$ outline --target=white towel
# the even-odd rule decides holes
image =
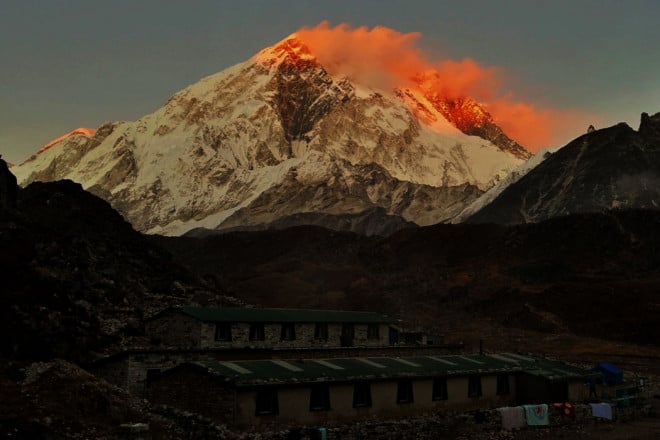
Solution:
[[[592,409],[592,413],[594,417],[603,418],[609,420],[613,420],[612,409],[611,405],[608,403],[591,403],[590,405]]]
[[[526,425],[525,415],[524,410],[520,405],[516,407],[506,407],[498,408],[502,418],[502,425],[503,429],[510,430],[523,427]]]

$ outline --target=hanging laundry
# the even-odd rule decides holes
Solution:
[[[555,403],[552,405],[560,416],[575,419],[576,417],[575,407],[569,402],[563,403]]]
[[[527,423],[529,426],[547,425],[549,424],[548,411],[548,405],[544,404],[537,405],[523,405],[525,412]]]
[[[522,407],[519,406],[515,407],[506,407],[498,408],[498,412],[500,412],[502,419],[502,427],[506,430],[510,430],[523,427],[526,425],[525,415],[525,411]]]
[[[592,413],[594,417],[601,418],[609,420],[613,420],[613,416],[611,404],[603,402],[601,403],[591,403],[590,405],[592,409]]]

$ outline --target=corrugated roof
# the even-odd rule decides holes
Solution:
[[[543,377],[551,381],[558,381],[570,379],[584,378],[591,374],[586,370],[581,369],[562,362],[539,358],[534,360],[533,362],[523,362],[524,370],[527,373],[536,376]]]
[[[425,356],[400,358],[388,357],[309,359],[305,360],[250,360],[223,362],[210,360],[186,363],[172,369],[191,367],[197,368],[241,386],[248,386],[272,384],[291,384],[317,382],[334,382],[411,377],[462,376],[476,374],[491,374],[524,372],[553,381],[587,377],[588,372],[561,362],[538,358],[519,359],[520,362],[512,362],[510,354],[502,353],[501,355]]]
[[[211,322],[311,322],[336,323],[371,323],[376,324],[394,322],[391,318],[376,313],[368,312],[325,310],[297,309],[259,308],[213,308],[191,307],[182,307],[177,309],[200,321]]]
[[[256,360],[234,361],[229,366],[217,361],[202,361],[183,364],[203,369],[208,373],[222,377],[241,386],[272,384],[290,384],[323,381],[332,381],[374,380],[388,378],[449,376],[479,374],[513,373],[522,370],[522,366],[483,355],[469,355],[467,356],[426,356],[401,358],[385,357],[353,358],[338,358],[302,360]]]

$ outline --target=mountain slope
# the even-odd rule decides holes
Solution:
[[[11,359],[46,359],[57,357],[80,361],[90,357],[90,351],[99,351],[118,346],[126,337],[139,332],[142,318],[168,306],[209,301],[214,304],[220,301],[212,289],[208,290],[186,269],[174,263],[171,256],[161,248],[150,243],[104,201],[82,190],[79,184],[69,181],[34,183],[23,189],[18,189],[4,161],[0,160],[0,182],[10,183],[0,193],[0,277],[2,284],[0,291],[0,330],[5,336],[0,344],[0,357]]]
[[[284,216],[308,212],[335,215],[360,213],[376,207],[421,225],[448,220],[523,161],[524,153],[462,132],[447,121],[443,115],[421,90],[381,90],[330,75],[295,35],[255,55],[252,59],[206,78],[174,95],[163,107],[137,121],[105,124],[92,137],[74,136],[64,140],[13,169],[22,185],[38,180],[72,179],[108,201],[140,231],[178,235],[196,227],[219,228],[265,224]]]
[[[635,131],[624,123],[588,133],[574,140],[553,154],[519,180],[505,189],[495,200],[466,220],[475,223],[499,223],[506,224],[535,222],[553,217],[575,213],[596,212],[614,209],[657,209],[660,205],[660,112],[651,117],[643,113],[639,130]]]
[[[152,237],[200,276],[218,279],[227,291],[247,302],[273,307],[299,307],[367,310],[385,313],[425,327],[433,334],[445,334],[455,340],[468,328],[473,328],[491,344],[503,339],[513,344],[513,340],[500,335],[503,329],[535,330],[556,337],[575,335],[659,345],[660,329],[657,318],[660,281],[660,211],[622,211],[607,213],[572,215],[532,224],[507,226],[499,225],[445,224],[402,230],[386,238],[334,232],[314,227],[298,227],[278,231],[236,232],[205,238],[175,237]]]

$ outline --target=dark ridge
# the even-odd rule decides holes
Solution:
[[[565,216],[534,224],[508,226],[488,224],[437,225],[400,231],[387,238],[363,236],[311,227],[298,227],[278,231],[238,232],[203,238],[153,237],[199,276],[217,280],[230,293],[248,302],[275,307],[301,307],[367,310],[398,316],[448,335],[470,322],[487,319],[499,326],[560,332],[641,343],[657,344],[660,336],[660,325],[657,321],[658,292],[660,288],[660,211],[630,210]]]
[[[17,359],[49,359],[57,357],[78,361],[89,357],[92,351],[101,351],[115,347],[125,338],[140,333],[142,317],[169,305],[203,301],[215,296],[200,288],[194,275],[172,261],[171,255],[134,230],[108,203],[82,190],[81,186],[69,180],[49,183],[34,183],[19,191],[15,210],[5,213],[0,224],[0,274],[3,284],[0,300],[0,329],[6,336],[0,343],[0,356]]]
[[[651,117],[643,113],[638,133],[624,123],[600,130],[595,130],[580,136],[552,155],[517,182],[509,186],[494,200],[466,221],[472,223],[488,223],[511,224],[537,222],[553,217],[578,213],[599,212],[614,209],[657,209],[660,205],[660,113]]]

